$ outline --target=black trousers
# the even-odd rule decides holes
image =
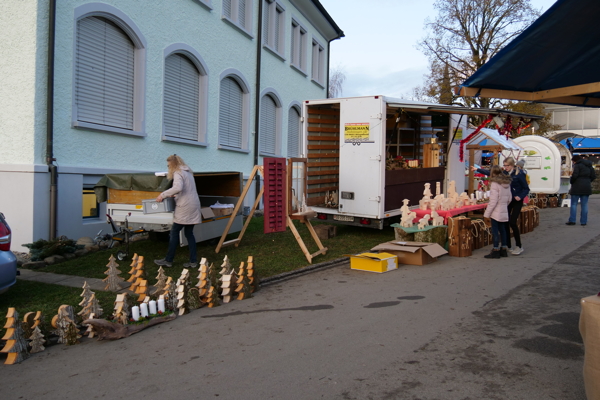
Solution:
[[[521,212],[521,209],[523,205],[523,200],[518,201],[514,199],[509,203],[508,208],[509,220],[508,224],[512,230],[515,241],[517,247],[523,247],[520,239],[520,233],[518,225],[517,220]],[[508,247],[512,248],[510,235],[508,234],[507,243],[508,241]]]

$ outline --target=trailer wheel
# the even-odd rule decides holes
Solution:
[[[119,250],[117,253],[117,258],[119,261],[123,261],[127,256],[127,253],[123,251]]]

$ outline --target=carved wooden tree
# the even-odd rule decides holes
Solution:
[[[219,279],[220,283],[220,294],[223,299],[223,303],[228,303],[235,298],[235,293],[234,291],[235,287],[235,283],[237,280],[237,275],[234,269],[230,265],[222,268],[220,272],[221,276]],[[227,264],[230,261],[226,260]]]
[[[135,281],[135,274],[137,271],[138,254],[136,253],[135,252],[132,258],[132,261],[130,265],[131,268],[129,272],[127,273],[131,276],[126,281],[131,283],[131,282]]]
[[[7,342],[0,352],[7,353],[7,357],[5,363],[9,365],[12,364],[19,363],[29,357],[27,342],[23,334],[22,325],[17,312],[14,307],[10,307],[6,316],[7,320],[4,327],[7,331],[2,339]]]
[[[178,299],[177,298],[177,285],[170,276],[167,280],[166,286],[167,288],[165,293],[166,297],[165,302],[165,307],[170,310],[174,312],[177,310]]]
[[[36,313],[34,312],[29,312],[24,315],[22,323],[23,336],[26,338],[29,338],[33,332],[35,322],[34,320]]]
[[[92,295],[88,302],[84,307],[78,314],[83,320],[90,319],[90,314],[94,314],[97,318],[103,315],[103,309],[101,308],[99,303],[94,292]]]
[[[122,289],[120,284],[124,280],[118,275],[122,272],[118,269],[118,265],[113,255],[111,255],[109,259],[109,263],[107,264],[108,270],[104,272],[107,277],[103,281],[107,283],[105,290],[108,291],[118,291]]]
[[[133,276],[135,279],[130,288],[128,289],[130,290],[136,293],[137,293],[137,288],[141,285],[142,281],[146,280],[147,282],[147,278],[144,266],[144,258],[143,256],[139,256],[137,262],[135,274]]]
[[[94,337],[96,333],[93,328],[93,325],[89,324],[84,324],[84,326],[87,326],[85,333],[88,337],[88,338],[92,338]],[[95,314],[94,313],[90,313],[87,319],[87,320],[91,320],[96,318]]]
[[[199,275],[198,277],[199,281],[197,285],[199,292],[200,299],[204,304],[205,298],[211,286],[210,273],[210,267],[206,263],[206,259],[203,259],[204,263],[201,263],[199,267]]]
[[[81,338],[81,336],[77,327],[74,322],[70,321],[67,326],[67,328],[65,334],[65,344],[69,345],[73,345],[79,343],[79,338]]]
[[[29,344],[31,348],[30,353],[36,353],[45,350],[45,348],[43,345],[46,341],[38,325],[33,330],[32,335],[28,338],[30,339],[30,343]]]
[[[84,307],[87,305],[91,297],[94,293],[95,292],[91,291],[90,287],[87,282],[88,281],[84,281],[83,290],[81,294],[80,293],[80,297],[82,297],[82,301],[79,304],[79,306]]]
[[[162,294],[164,294],[166,287],[167,276],[164,271],[164,270],[161,265],[158,270],[158,274],[156,277],[157,281],[155,285],[154,284],[155,290],[153,293],[154,296],[158,296]]]
[[[142,302],[146,300],[147,298],[149,301],[148,291],[147,280],[142,279],[138,284],[136,288],[135,293],[139,295],[138,296],[137,302]]]
[[[259,290],[260,289],[260,285],[259,278],[258,274],[254,267],[253,256],[249,256],[247,262],[247,266],[246,266],[249,282],[251,289],[251,293],[253,293]]]
[[[221,270],[219,271],[220,275],[228,275],[232,273],[233,269],[229,260],[228,256],[226,255],[224,258],[223,262],[221,265]]]
[[[67,333],[69,326],[74,321],[70,318],[70,314],[68,308],[69,306],[63,305],[59,307],[58,314],[53,317],[52,322],[52,326],[56,329],[52,332],[59,337],[57,343],[62,343],[66,344],[68,340],[67,337]]]
[[[238,294],[237,296],[237,300],[243,300],[252,297],[251,292],[250,283],[249,283],[247,271],[244,266],[244,263],[242,262],[238,271],[238,278],[236,282],[237,286],[234,291]]]
[[[112,317],[113,321],[126,325],[129,323],[130,310],[130,306],[128,297],[127,293],[121,293],[123,294],[118,294],[114,303],[114,312]]]
[[[189,280],[189,270],[184,268],[180,277],[177,282],[177,298],[178,302],[177,305],[178,315],[183,315],[189,313],[189,303],[188,296],[190,287]]]

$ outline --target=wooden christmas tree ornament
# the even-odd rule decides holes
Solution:
[[[7,342],[0,352],[7,353],[5,364],[9,365],[19,363],[29,357],[29,354],[27,346],[27,341],[23,335],[23,331],[21,323],[19,320],[19,316],[15,308],[10,307],[6,316],[7,320],[4,327],[7,331],[2,339]]]
[[[30,340],[30,344],[29,344],[31,348],[30,353],[36,353],[45,350],[45,348],[43,345],[46,341],[38,325],[33,330],[32,334],[29,338]]]
[[[122,272],[118,269],[118,265],[113,255],[111,255],[109,259],[109,263],[107,264],[108,270],[104,272],[108,277],[102,280],[107,283],[105,289],[107,291],[118,291],[122,289],[120,284],[124,280],[118,275]]]

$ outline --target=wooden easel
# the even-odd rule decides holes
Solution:
[[[314,212],[304,212],[290,213],[291,207],[291,202],[287,202],[286,207],[287,213],[286,224],[292,232],[309,263],[312,263],[312,259],[321,254],[326,254],[328,249],[323,246],[310,221],[309,218],[314,216]],[[217,254],[222,247],[233,245],[238,246],[252,217],[262,198],[264,193],[264,185],[262,185],[258,195],[242,229],[238,238],[227,241],[225,239],[234,221],[234,217],[242,206],[244,200],[255,177],[258,171],[264,178],[264,171],[263,166],[254,166],[253,170],[249,177],[241,195],[235,207],[231,217],[223,233],[215,251]],[[309,251],[294,224],[292,220],[298,220],[306,225],[319,250],[312,254]],[[288,199],[291,199],[292,186],[291,183],[291,167],[288,163],[287,170],[287,181]],[[290,162],[304,162],[304,171],[306,174],[306,159],[290,159]]]

